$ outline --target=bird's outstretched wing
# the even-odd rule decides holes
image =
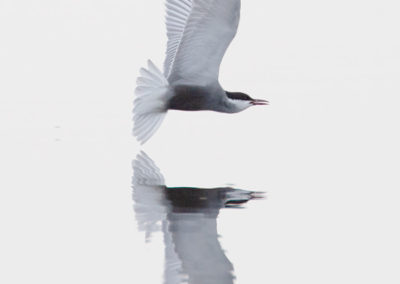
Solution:
[[[164,73],[171,85],[177,82],[184,84],[188,84],[205,85],[217,81],[218,77],[220,64],[226,50],[236,33],[240,16],[240,0],[166,0],[167,15],[166,18],[168,41],[166,59],[164,65]]]

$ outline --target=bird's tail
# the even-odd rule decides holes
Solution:
[[[149,60],[147,68],[140,68],[140,75],[137,79],[137,86],[135,90],[135,96],[133,112],[134,114],[133,119],[134,123],[133,134],[141,144],[145,143],[156,131],[162,122],[166,114],[168,97],[167,95],[168,91],[168,82],[161,71]]]

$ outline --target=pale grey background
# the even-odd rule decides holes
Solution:
[[[243,0],[239,31],[224,60],[221,70],[221,82],[226,89],[244,91],[257,98],[269,99],[270,106],[251,109],[236,115],[170,112],[157,134],[143,147],[161,169],[169,186],[216,186],[231,183],[243,188],[268,191],[268,200],[250,202],[247,209],[222,211],[219,220],[221,241],[235,267],[238,283],[400,283],[399,137],[400,51],[398,5],[397,1],[259,1]],[[152,243],[145,246],[143,233],[137,232],[131,197],[130,182],[132,172],[130,164],[140,147],[131,136],[131,112],[135,79],[141,66],[150,58],[160,67],[164,58],[165,36],[162,0],[98,1],[93,0],[45,1],[18,1],[0,0],[0,189],[0,251],[0,283],[161,283],[163,266],[162,235],[156,235]]]

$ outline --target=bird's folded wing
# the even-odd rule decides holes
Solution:
[[[220,64],[226,50],[236,33],[240,16],[240,0],[166,0],[167,10],[167,28],[168,38],[167,55],[164,68],[166,77],[171,84],[178,82],[184,84],[189,84],[204,85],[215,82],[218,78]]]

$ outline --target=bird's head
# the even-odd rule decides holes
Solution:
[[[252,98],[248,95],[244,93],[238,92],[226,92],[226,94],[230,102],[234,105],[237,110],[237,112],[244,110],[251,106],[262,105],[268,105],[268,101],[260,99],[254,99]]]

